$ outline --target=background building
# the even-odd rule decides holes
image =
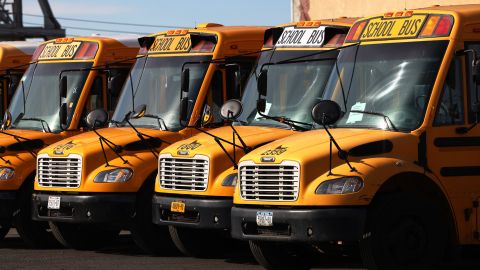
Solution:
[[[292,21],[336,18],[344,16],[349,17],[362,17],[388,11],[392,11],[425,7],[436,5],[448,5],[471,4],[480,4],[480,0],[292,0]]]

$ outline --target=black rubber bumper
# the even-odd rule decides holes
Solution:
[[[338,241],[353,241],[360,240],[363,233],[366,217],[366,208],[361,207],[341,208],[303,209],[286,209],[264,208],[266,209],[233,207],[231,221],[232,225],[231,232],[233,238],[245,240],[275,241],[292,242],[315,242]],[[273,222],[273,226],[261,226],[257,225],[257,212],[271,212]]]
[[[83,223],[125,223],[130,221],[134,215],[135,211],[135,202],[136,198],[134,193],[108,194],[104,193],[94,194],[58,194],[34,193],[32,199],[32,219],[40,221],[53,221],[60,222]],[[48,200],[50,196],[55,196],[60,197],[60,209],[48,209]]]
[[[17,192],[15,191],[0,191],[0,219],[9,219],[12,217],[16,201]]]
[[[174,197],[156,194],[153,198],[152,214],[153,222],[158,225],[172,225],[180,227],[185,227],[203,229],[229,229],[231,217],[230,216],[233,203],[233,198],[220,198],[216,197],[210,198]],[[172,202],[183,202],[185,205],[185,212],[183,213],[171,212],[171,206]]]

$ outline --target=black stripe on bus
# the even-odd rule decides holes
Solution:
[[[480,166],[465,166],[461,167],[445,167],[441,168],[440,172],[442,176],[450,177],[453,176],[476,176],[480,175]]]
[[[476,136],[478,137],[443,137],[435,138],[434,143],[435,146],[440,147],[459,147],[476,146],[480,146],[480,137]]]

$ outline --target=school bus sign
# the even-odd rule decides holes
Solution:
[[[189,52],[191,45],[191,37],[187,34],[188,35],[174,36],[157,36],[154,42],[149,50],[149,53],[182,53]]]
[[[386,18],[380,17],[369,20],[362,33],[359,39],[364,41],[373,40],[390,39],[411,38],[415,38],[419,33],[426,19],[426,15],[414,15],[407,18]]]

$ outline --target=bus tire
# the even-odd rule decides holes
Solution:
[[[159,226],[152,223],[152,208],[153,184],[151,181],[147,181],[138,192],[135,215],[133,222],[132,228],[130,229],[132,237],[137,246],[139,246],[142,250],[148,254],[156,256],[161,255],[175,255],[179,253],[169,236],[168,229],[166,226]]]
[[[168,226],[170,236],[177,249],[184,255],[192,257],[206,258],[223,257],[228,252],[235,249],[238,245],[236,240],[231,239],[230,237],[223,234],[223,231],[214,230],[198,229],[187,228],[172,226]]]
[[[0,240],[4,239],[4,238],[7,234],[9,231],[11,226],[11,222],[7,220],[4,220],[0,221]]]
[[[19,235],[26,244],[31,248],[55,248],[60,246],[51,232],[47,222],[34,221],[31,217],[32,215],[32,204],[31,200],[33,192],[33,181],[28,181],[19,191],[16,210],[14,212],[12,221]]]
[[[448,242],[448,220],[436,200],[404,192],[399,192],[379,198],[370,208],[365,232],[360,242],[361,253],[364,264],[369,269],[374,270],[427,269],[436,269],[446,253]]]
[[[49,225],[55,238],[65,247],[81,250],[91,250],[104,247],[111,243],[118,238],[119,230],[101,228],[97,225],[85,224],[74,224],[58,222],[49,222]]]
[[[310,269],[313,264],[312,252],[307,245],[275,242],[249,241],[250,249],[254,257],[259,264],[265,268],[271,270],[303,269]]]

